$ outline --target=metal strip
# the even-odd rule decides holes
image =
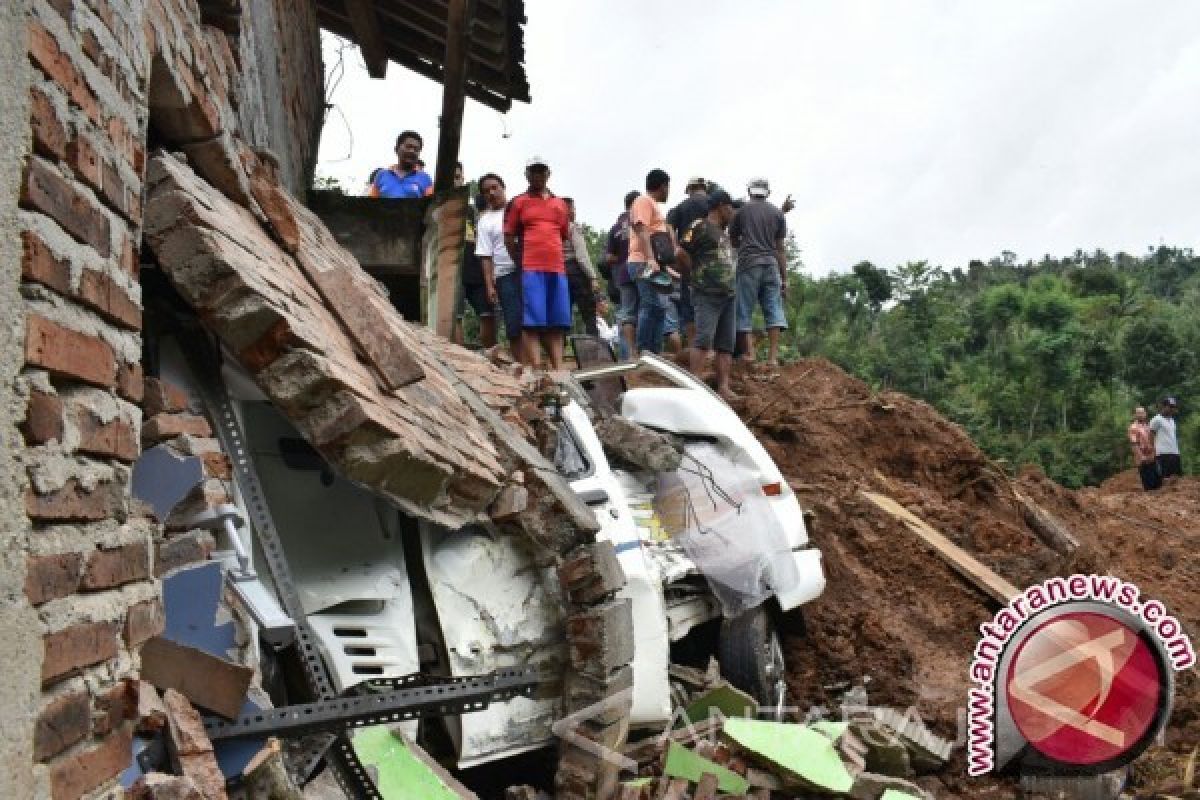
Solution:
[[[283,608],[296,623],[296,644],[309,690],[321,701],[335,700],[336,696],[330,676],[297,594],[282,545],[231,401],[220,377],[219,369],[205,347],[209,338],[198,329],[183,332],[178,340],[195,378],[199,393],[212,418],[219,442],[232,463],[235,478]],[[350,797],[384,800],[355,753],[345,730],[338,733],[328,751],[324,739],[315,739],[312,747],[303,753],[305,759],[298,769],[306,777],[312,774],[320,758],[328,752],[335,779]]]
[[[436,682],[383,692],[368,691],[331,700],[264,710],[230,721],[214,718],[205,723],[206,730],[211,740],[259,735],[295,736],[313,732],[394,723],[431,716],[467,713],[486,709],[491,702],[521,695],[531,695],[541,682],[535,669],[505,669],[489,675]]]

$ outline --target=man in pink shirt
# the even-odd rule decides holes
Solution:
[[[1158,468],[1154,436],[1147,423],[1147,413],[1144,407],[1137,407],[1134,412],[1134,419],[1128,429],[1128,437],[1134,458],[1144,490],[1155,490],[1162,486],[1162,478]]]

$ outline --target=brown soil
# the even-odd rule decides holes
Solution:
[[[800,706],[836,706],[847,686],[865,681],[871,703],[916,708],[936,733],[953,738],[968,686],[967,670],[980,625],[999,609],[992,600],[964,580],[909,530],[861,496],[860,489],[888,494],[1019,588],[1057,574],[1097,571],[1135,582],[1146,596],[1160,599],[1184,624],[1196,644],[1200,639],[1200,480],[1185,478],[1156,493],[1142,493],[1133,473],[1116,477],[1099,489],[1067,490],[1027,467],[1013,482],[977,448],[965,432],[926,404],[895,392],[878,394],[827,361],[812,358],[776,370],[738,369],[734,390],[743,395],[739,410],[796,489],[802,505],[815,511],[812,538],[823,552],[829,588],[805,613],[808,639],[789,642],[791,694]],[[1194,671],[1177,675],[1175,706],[1166,742],[1172,752],[1189,751],[1200,739],[1200,683]],[[1011,490],[1015,487],[1065,523],[1082,544],[1071,564],[1044,545],[1025,524]],[[980,784],[967,784],[962,765],[951,765],[940,778],[937,796],[979,796]]]

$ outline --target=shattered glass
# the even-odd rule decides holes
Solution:
[[[664,530],[675,540],[706,578],[726,617],[734,617],[761,604],[780,586],[794,585],[799,577],[785,533],[752,467],[738,462],[727,450],[712,442],[688,443],[681,468],[673,472],[660,474],[654,508]]]

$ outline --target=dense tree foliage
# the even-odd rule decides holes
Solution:
[[[1013,253],[948,271],[922,261],[885,269],[863,261],[848,271],[814,279],[803,274],[795,243],[788,301],[791,328],[785,336],[787,356],[823,355],[878,388],[899,390],[925,400],[965,428],[992,457],[1013,468],[1032,462],[1068,486],[1094,484],[1132,465],[1123,433],[1135,404],[1154,408],[1162,394],[1173,393],[1181,398],[1180,429],[1185,468],[1192,473],[1200,453],[1200,414],[1188,413],[1191,405],[1200,401],[1200,257],[1187,250],[1159,246],[1141,257],[1097,252],[1019,263]]]

